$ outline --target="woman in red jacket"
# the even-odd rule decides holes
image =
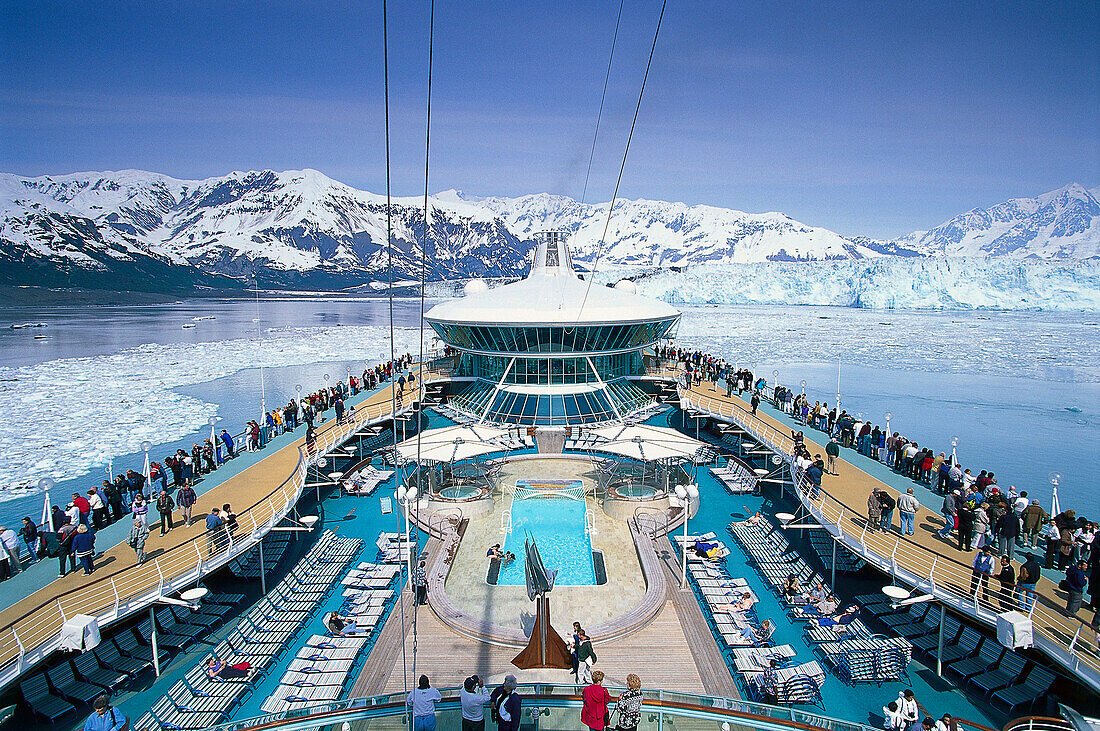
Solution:
[[[605,674],[598,669],[592,672],[592,684],[586,686],[582,692],[582,698],[583,702],[581,714],[581,720],[591,731],[603,731],[608,725],[608,704],[611,700],[611,696],[601,684]]]

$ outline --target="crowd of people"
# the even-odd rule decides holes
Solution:
[[[603,685],[605,674],[596,669],[584,682],[585,686],[581,693],[580,722],[592,731],[603,731],[613,729],[620,731],[634,731],[640,723],[643,697],[640,677],[632,672],[626,676],[626,689],[615,699]],[[521,724],[522,698],[518,691],[518,682],[514,674],[505,675],[502,683],[491,691],[486,687],[483,679],[476,674],[465,678],[459,695],[462,721],[462,731],[484,731],[486,705],[489,710],[489,717],[499,731],[518,731]],[[413,718],[412,731],[434,731],[436,727],[436,704],[444,699],[438,689],[433,687],[427,675],[420,675],[416,688],[408,693],[406,701]],[[613,702],[615,706],[614,712],[610,707]]]
[[[913,731],[919,725],[922,731],[958,731],[959,725],[950,713],[945,713],[937,720],[932,715],[921,719],[920,705],[916,699],[912,689],[907,689],[898,693],[897,699],[891,701],[882,708],[884,720],[883,727],[885,731]]]
[[[29,516],[23,518],[19,531],[0,525],[0,581],[12,577],[28,565],[49,557],[59,559],[59,578],[81,567],[85,575],[95,572],[94,561],[99,552],[95,544],[97,532],[123,519],[132,522],[127,541],[140,565],[146,558],[145,548],[151,527],[151,510],[157,514],[162,537],[179,525],[189,526],[194,522],[193,511],[198,499],[194,485],[243,451],[262,449],[272,438],[307,424],[308,434],[330,408],[339,422],[351,415],[344,407],[344,400],[364,390],[369,391],[398,374],[402,390],[416,378],[406,370],[413,360],[408,353],[394,360],[365,369],[361,377],[354,376],[319,389],[264,415],[264,424],[249,419],[242,434],[235,437],[225,429],[211,438],[149,463],[148,475],[130,468],[84,493],[74,492],[68,504],[54,504],[48,522],[40,525]],[[236,529],[236,516],[228,503],[214,509],[205,518],[210,552],[218,551]]]
[[[959,551],[974,552],[973,569],[976,583],[971,591],[987,591],[990,579],[998,580],[997,599],[1003,606],[1029,610],[1034,601],[1034,588],[1042,568],[1066,573],[1059,586],[1067,595],[1066,611],[1075,615],[1084,604],[1084,593],[1089,593],[1089,607],[1100,611],[1100,541],[1095,540],[1100,525],[1070,509],[1051,516],[1038,501],[1012,485],[1002,488],[994,471],[963,468],[951,453],[920,445],[916,440],[820,400],[777,384],[768,385],[767,380],[708,353],[662,346],[655,349],[659,366],[664,360],[681,365],[687,382],[698,386],[708,382],[715,392],[723,382],[726,395],[749,393],[751,410],[755,414],[762,397],[807,427],[829,435],[824,456],[810,454],[801,431],[792,432],[796,468],[807,479],[812,497],[818,495],[823,474],[836,474],[841,449],[849,449],[889,466],[894,471],[944,497],[940,512],[945,522],[937,534],[943,541],[954,541]],[[892,531],[895,510],[899,517],[898,534],[912,536],[920,503],[911,487],[896,495],[876,487],[867,498],[868,531]],[[1029,552],[1042,548],[1041,560]],[[1018,552],[1023,559],[1015,567]]]

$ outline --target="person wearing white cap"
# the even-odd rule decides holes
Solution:
[[[515,690],[518,684],[515,675],[509,674],[505,676],[503,684],[495,689],[490,696],[490,704],[492,719],[497,722],[498,731],[517,731],[519,727],[521,700]]]

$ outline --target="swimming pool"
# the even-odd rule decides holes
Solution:
[[[525,568],[524,541],[528,535],[536,541],[546,569],[559,571],[555,585],[570,586],[590,586],[596,584],[590,536],[585,532],[585,505],[582,482],[578,480],[558,483],[529,481],[518,481],[511,507],[511,520],[512,530],[505,541],[504,550],[515,554],[516,560],[501,568],[496,585],[525,586]]]

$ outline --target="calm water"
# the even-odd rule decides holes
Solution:
[[[234,432],[261,412],[261,364],[264,405],[285,404],[299,384],[307,391],[383,358],[390,354],[388,302],[381,300],[276,299],[259,302],[189,301],[157,306],[94,308],[24,308],[0,310],[0,508],[0,523],[41,512],[41,495],[34,486],[43,475],[59,480],[58,495],[99,483],[109,462],[115,471],[141,467],[140,442],[149,438],[156,459],[209,434],[208,418]],[[1100,323],[1096,314],[915,312],[879,312],[823,307],[686,307],[677,342],[717,353],[768,377],[777,369],[783,384],[805,381],[809,397],[834,403],[839,355],[841,405],[881,424],[887,409],[894,415],[890,427],[947,452],[953,435],[959,437],[958,455],[965,466],[996,471],[1001,485],[1015,484],[1048,502],[1047,474],[1055,469],[1066,476],[1059,492],[1063,503],[1095,515],[1100,509],[1091,481],[1100,471]],[[417,351],[419,302],[399,299],[395,304],[396,350]],[[10,323],[43,322],[46,328],[12,330]]]

